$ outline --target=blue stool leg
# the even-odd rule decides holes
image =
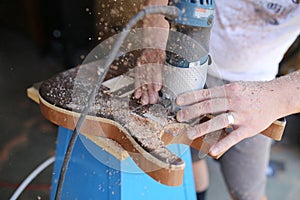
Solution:
[[[169,148],[174,152],[179,155],[185,160],[186,164],[184,179],[182,185],[178,187],[172,187],[163,185],[157,182],[141,171],[130,158],[120,161],[92,142],[88,143],[89,147],[96,149],[97,157],[101,157],[101,162],[93,156],[86,148],[79,137],[75,144],[69,165],[67,171],[65,181],[63,187],[61,200],[72,199],[119,200],[130,200],[134,199],[153,200],[177,199],[184,200],[196,200],[195,194],[190,152],[189,148],[183,145],[173,145]],[[56,158],[52,180],[52,187],[50,193],[50,200],[54,199],[55,194],[60,171],[63,162],[63,158],[73,131],[59,127],[56,151]],[[106,161],[113,164],[114,168],[105,165]],[[134,174],[132,168],[136,168]]]
[[[68,199],[85,199],[118,200],[120,199],[120,187],[121,175],[119,171],[106,166],[94,158],[86,149],[79,138],[78,138],[75,144],[71,158],[68,167],[63,187],[61,199],[63,200]],[[57,187],[57,184],[61,168],[63,162],[63,158],[73,131],[60,127],[59,126],[56,151],[56,160],[54,166],[54,171],[52,179],[52,185],[50,193],[50,200],[54,199]],[[110,161],[113,159],[120,164],[121,162],[99,147],[99,154]]]

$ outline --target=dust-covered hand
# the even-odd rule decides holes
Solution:
[[[300,69],[298,72],[288,76],[271,81],[263,82],[235,82],[219,87],[201,90],[190,93],[183,94],[177,98],[177,104],[186,107],[177,113],[177,119],[181,122],[207,114],[215,114],[216,116],[210,120],[190,128],[188,131],[188,138],[194,139],[211,132],[225,128],[229,125],[233,125],[234,130],[210,149],[210,153],[215,156],[226,151],[232,146],[244,139],[256,135],[265,129],[277,119],[293,113],[300,112]]]
[[[151,104],[155,104],[159,98],[158,93],[162,87],[162,68],[165,58],[165,53],[163,50],[155,49],[147,49],[142,51],[142,55],[138,58],[137,65],[135,69],[135,90],[134,97],[140,100],[142,105]]]

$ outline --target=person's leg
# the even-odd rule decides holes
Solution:
[[[192,164],[194,176],[194,180],[197,197],[197,200],[204,200],[206,195],[206,192],[208,188],[209,184],[209,174],[207,166],[206,161],[205,159],[200,159],[202,160],[197,161]]]
[[[197,161],[192,164],[194,176],[199,178],[194,178],[196,191],[199,192],[206,191],[209,185],[209,177],[208,170],[207,166],[206,161],[205,159],[200,159],[202,160]]]
[[[208,188],[209,184],[209,174],[207,166],[205,159],[201,159],[199,156],[199,151],[192,148],[191,149],[192,161],[193,161],[192,165],[193,169],[194,179],[195,186],[197,198],[197,200],[204,200],[206,196],[206,192]]]
[[[230,193],[234,199],[243,200],[257,200],[266,199],[265,191],[266,183],[266,171],[268,164],[270,151],[271,141],[270,139],[262,135],[258,135],[256,136],[242,141],[233,147],[228,151],[220,158],[221,168],[226,183]]]

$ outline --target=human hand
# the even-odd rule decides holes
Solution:
[[[268,127],[272,122],[281,117],[284,116],[284,106],[281,107],[279,95],[280,91],[274,89],[274,84],[271,82],[237,82],[214,88],[201,90],[181,95],[177,99],[177,104],[180,106],[188,106],[177,113],[177,120],[181,122],[185,121],[207,114],[217,114],[215,117],[206,122],[199,124],[188,129],[188,137],[192,140],[209,133],[228,127],[228,125],[233,125],[234,130],[224,138],[212,146],[209,153],[213,156],[216,156],[226,151],[231,147],[244,139],[256,135]]]
[[[160,91],[162,87],[162,66],[164,62],[165,58],[165,52],[161,50],[146,49],[138,59],[137,66],[135,69],[135,88],[134,97],[141,100],[141,105],[154,104],[158,101],[158,91]]]

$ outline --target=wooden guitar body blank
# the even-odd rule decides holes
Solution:
[[[168,101],[162,100],[159,104],[142,106],[130,96],[134,88],[130,75],[122,76],[106,81],[98,90],[98,94],[93,105],[79,132],[90,138],[97,137],[102,137],[111,139],[117,142],[130,156],[141,169],[155,180],[163,184],[171,186],[178,186],[182,184],[185,165],[184,161],[179,157],[167,149],[166,145],[173,143],[178,143],[185,144],[202,151],[203,153],[208,154],[211,146],[222,138],[226,136],[226,132],[222,130],[211,133],[192,141],[187,138],[185,131],[189,125],[184,123],[177,123],[173,114],[168,111],[167,107]],[[43,82],[40,87],[39,92],[39,100],[41,112],[48,120],[57,125],[73,130],[81,112],[86,104],[89,92],[92,88],[97,74],[96,68],[83,65],[63,72]],[[274,136],[274,130],[265,132],[269,136]],[[276,134],[275,139],[281,139],[280,135]],[[272,128],[277,127],[282,127],[275,124]],[[110,72],[115,76],[119,74]]]

